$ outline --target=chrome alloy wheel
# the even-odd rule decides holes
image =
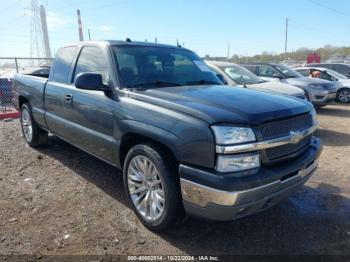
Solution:
[[[346,89],[342,90],[341,90],[338,95],[338,100],[343,103],[349,103],[350,101],[350,90]]]
[[[152,161],[148,158],[141,155],[137,155],[131,160],[127,171],[128,187],[129,192],[133,203],[139,213],[146,221],[153,222],[158,220],[161,216],[164,211],[165,199],[164,189],[162,183],[159,173],[156,167]]]
[[[25,137],[26,141],[30,143],[32,139],[33,135],[33,130],[32,123],[29,111],[25,108],[22,110],[21,117],[21,126],[22,124],[23,133]]]

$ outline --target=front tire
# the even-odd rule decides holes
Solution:
[[[181,209],[182,205],[177,174],[165,154],[161,149],[153,145],[141,144],[133,147],[128,153],[125,159],[123,173],[125,189],[129,200],[131,201],[134,211],[143,224],[152,230],[157,231],[163,230],[174,224],[182,215]]]
[[[46,143],[48,139],[48,132],[39,127],[39,126],[36,122],[33,117],[31,108],[29,104],[27,103],[26,103],[21,106],[21,124],[23,136],[25,140],[31,147],[35,147]]]
[[[344,89],[340,89],[337,93],[337,97],[336,100],[341,103],[349,103],[350,101],[350,89],[348,88],[342,88]]]

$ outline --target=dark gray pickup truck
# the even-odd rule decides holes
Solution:
[[[184,213],[216,220],[229,220],[248,215],[265,209],[285,198],[306,182],[317,166],[317,160],[322,147],[319,139],[313,136],[317,123],[315,110],[310,103],[298,99],[223,85],[217,77],[195,53],[185,48],[156,44],[127,41],[84,42],[61,48],[58,52],[48,79],[32,76],[16,75],[13,82],[15,103],[21,111],[21,122],[24,138],[31,147],[46,143],[49,132],[114,166],[123,170],[125,190],[135,212],[144,224],[154,230],[161,230],[175,223]]]

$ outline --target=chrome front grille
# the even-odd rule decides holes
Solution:
[[[266,156],[269,161],[272,161],[287,157],[296,154],[298,155],[305,151],[310,144],[311,139],[311,135],[301,140],[299,143],[295,144],[289,144],[276,147],[265,150],[265,152]]]
[[[289,136],[291,131],[301,131],[312,127],[313,123],[312,118],[310,114],[305,114],[294,117],[273,122],[269,122],[261,125],[256,128],[255,129],[256,136],[258,141],[264,141],[278,138],[280,137]],[[262,150],[261,154],[262,158],[262,162],[267,164],[272,163],[278,162],[280,160],[285,160],[294,157],[296,157],[301,154],[306,150],[310,143],[311,139],[311,134],[301,140],[297,144],[292,144],[292,143],[263,150]]]

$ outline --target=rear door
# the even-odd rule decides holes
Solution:
[[[113,136],[114,120],[114,111],[116,101],[111,98],[110,95],[102,91],[98,91],[77,89],[74,85],[74,80],[79,73],[92,72],[101,74],[105,85],[111,86],[109,72],[111,72],[107,62],[107,50],[103,49],[98,46],[84,46],[81,50],[76,62],[70,83],[65,89],[64,95],[69,97],[70,101],[65,103],[66,116],[65,114],[67,127],[65,131],[64,135],[69,141],[92,154],[109,162],[115,163],[114,154],[117,147],[116,142]]]

